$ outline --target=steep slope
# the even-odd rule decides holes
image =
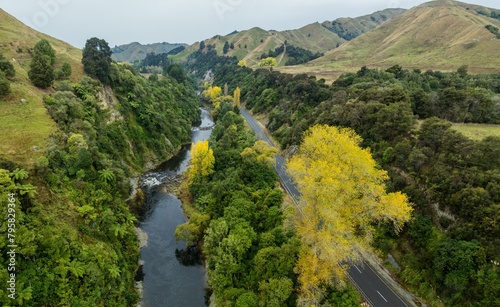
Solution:
[[[380,24],[403,13],[405,9],[388,9],[371,14],[354,18],[340,18],[333,21],[326,21],[322,23],[316,22],[294,30],[276,31],[273,30],[267,31],[257,27],[247,30],[239,32],[236,31],[230,34],[224,36],[218,35],[204,41],[205,46],[215,45],[215,49],[219,55],[223,55],[223,48],[226,41],[230,44],[234,44],[234,49],[229,49],[226,55],[231,56],[235,56],[239,59],[245,59],[250,66],[256,66],[260,60],[260,56],[281,46],[285,41],[289,45],[308,50],[314,53],[318,52],[323,53],[336,48],[353,38],[376,27]],[[200,43],[198,42],[186,48],[186,50],[178,55],[171,57],[179,61],[185,61],[189,55],[199,49]],[[287,60],[286,56],[282,54],[278,58],[278,66],[284,66]]]
[[[337,34],[342,38],[349,41],[357,37],[362,34],[367,32],[388,20],[403,14],[407,10],[398,8],[394,9],[390,8],[384,10],[378,11],[372,14],[362,16],[354,18],[346,17],[348,18],[341,18],[331,21],[326,21],[322,23],[324,27]]]
[[[5,218],[0,221],[0,229],[15,228],[15,236],[10,236],[10,244],[18,244],[15,273],[6,269],[13,258],[7,254],[7,239],[0,239],[0,277],[0,284],[9,284],[11,290],[0,289],[0,306],[135,306],[138,300],[134,277],[138,269],[139,245],[134,229],[138,221],[132,210],[142,205],[144,200],[140,191],[135,194],[137,198],[130,197],[131,187],[130,177],[172,157],[182,146],[190,142],[192,123],[199,120],[199,100],[194,91],[188,84],[166,76],[160,80],[147,80],[130,66],[111,63],[106,85],[83,74],[80,51],[65,43],[30,29],[4,12],[0,10],[0,50],[15,66],[16,75],[8,81],[13,93],[0,99],[0,196],[0,206],[3,216],[10,214],[9,221]],[[53,86],[44,91],[32,86],[27,76],[33,46],[41,39],[47,39],[55,50],[57,70],[63,62],[69,62],[74,72],[69,82],[55,82]],[[13,195],[10,200],[5,195]]]
[[[114,61],[121,62],[127,62],[132,63],[137,60],[141,60],[145,58],[148,53],[154,52],[155,54],[159,54],[166,53],[180,46],[185,46],[188,44],[171,44],[166,42],[150,44],[143,45],[137,42],[132,43],[113,47],[112,49],[113,53],[112,57]]]
[[[0,9],[0,51],[6,58],[10,59],[16,70],[16,75],[11,84],[12,93],[6,97],[0,98],[0,133],[1,137],[0,148],[0,156],[5,157],[10,160],[24,164],[33,162],[40,154],[36,149],[45,147],[49,135],[55,131],[55,124],[48,114],[42,101],[42,97],[47,91],[36,88],[31,83],[28,77],[29,66],[31,59],[31,51],[34,45],[41,39],[48,39],[56,53],[55,67],[59,70],[63,62],[71,63],[72,70],[71,81],[77,81],[83,76],[83,68],[81,62],[81,50],[59,40],[34,30],[25,25],[4,11]],[[26,99],[27,103],[20,103],[20,99]]]
[[[468,65],[470,71],[474,73],[500,72],[500,59],[493,55],[497,53],[500,48],[500,40],[484,26],[491,25],[498,27],[500,23],[498,19],[487,17],[497,10],[453,1],[445,1],[433,1],[411,9],[400,16],[388,21],[377,28],[328,53],[324,56],[295,70],[303,72],[340,71],[353,71],[364,65],[371,67],[388,67],[398,64],[408,68],[454,70],[463,65]]]

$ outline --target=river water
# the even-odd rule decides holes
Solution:
[[[147,195],[146,212],[138,228],[147,234],[147,246],[141,248],[141,258],[144,263],[143,268],[144,273],[142,306],[146,307],[167,306],[185,306],[200,307],[204,306],[204,289],[206,285],[206,269],[202,266],[184,266],[180,264],[175,255],[175,250],[186,248],[186,242],[176,242],[174,235],[176,227],[186,221],[186,217],[181,207],[181,201],[175,196],[163,190],[162,185],[182,173],[187,168],[190,158],[190,147],[188,146],[177,155],[154,170],[143,175],[140,180],[140,185]],[[207,110],[202,109],[200,126],[193,128],[192,137],[192,143],[208,139],[212,132],[213,122]]]

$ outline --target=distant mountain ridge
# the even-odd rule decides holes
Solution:
[[[346,17],[348,18],[339,18],[330,22],[329,20],[322,23],[322,26],[335,33],[342,38],[347,41],[351,40],[367,32],[388,20],[404,13],[407,9],[395,8],[391,8],[379,11],[374,13],[354,18]]]
[[[154,52],[156,54],[168,53],[170,51],[178,47],[183,46],[187,46],[187,44],[181,43],[167,43],[167,42],[148,44],[144,45],[137,42],[133,42],[133,43],[116,46],[112,49],[113,53],[112,57],[114,61],[121,62],[128,62],[132,63],[135,61],[144,59],[148,53]]]
[[[211,38],[204,40],[203,44],[207,46],[216,46],[212,49],[216,50],[218,55],[234,56],[238,58],[247,60],[249,66],[256,66],[260,60],[260,56],[282,46],[285,42],[289,45],[308,50],[314,53],[324,53],[337,47],[349,41],[341,36],[352,38],[356,37],[365,32],[376,27],[382,23],[403,13],[405,9],[386,9],[372,14],[353,18],[340,18],[333,21],[318,22],[306,25],[298,29],[281,31],[267,30],[257,27],[242,31],[235,31],[227,35],[217,35]],[[198,50],[201,42],[198,42],[188,47],[175,58],[180,61],[185,61],[189,55]],[[289,59],[284,51],[282,54],[277,57],[278,66],[283,66]],[[226,40],[234,48],[230,48],[225,55],[223,51]]]
[[[334,79],[343,72],[355,72],[362,66],[367,66],[373,68],[387,68],[397,64],[407,68],[453,71],[464,65],[468,66],[469,71],[473,73],[500,73],[500,58],[496,56],[500,47],[500,39],[489,29],[500,28],[500,10],[486,7],[448,0],[441,0],[428,2],[413,8],[350,41],[338,48],[327,52],[324,56],[302,65],[283,69],[283,71],[294,73],[309,73],[329,79]]]

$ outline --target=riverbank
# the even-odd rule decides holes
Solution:
[[[140,176],[135,183],[135,195],[134,199],[143,201],[141,210],[139,226],[136,233],[141,243],[141,258],[144,278],[142,286],[138,285],[137,290],[143,294],[138,306],[204,306],[204,290],[206,286],[206,270],[202,265],[188,266],[182,265],[178,258],[178,251],[186,248],[186,242],[178,242],[174,236],[176,227],[186,221],[186,215],[183,210],[179,195],[182,173],[187,169],[190,159],[190,145],[183,147],[175,156]],[[212,132],[213,122],[207,110],[201,109],[202,115],[200,126],[192,128],[192,143],[209,138]]]

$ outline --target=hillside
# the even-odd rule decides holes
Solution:
[[[11,85],[12,92],[9,96],[0,98],[1,109],[0,114],[0,134],[2,138],[0,145],[0,156],[22,164],[31,163],[41,154],[35,148],[43,148],[47,144],[49,135],[56,130],[55,124],[48,114],[41,98],[47,92],[33,86],[28,77],[29,66],[31,59],[30,53],[34,45],[41,39],[48,39],[56,53],[55,66],[58,70],[65,61],[72,65],[72,74],[70,78],[73,82],[79,80],[83,74],[83,68],[81,64],[81,50],[59,40],[31,29],[4,11],[0,9],[0,51],[6,58],[11,59],[16,71],[16,75]],[[27,103],[20,103],[20,99],[26,99]]]
[[[500,20],[488,16],[497,16],[494,9],[447,0],[430,2],[416,7],[349,42],[344,45],[305,65],[284,70],[295,73],[300,72],[308,72],[319,75],[326,74],[337,75],[341,72],[354,72],[362,66],[385,68],[398,64],[407,68],[432,69],[449,71],[454,70],[463,65],[468,65],[470,73],[492,73],[500,71],[500,58],[493,56],[500,48],[500,40],[491,32],[484,27],[488,25],[500,26]]]
[[[347,41],[349,41],[373,29],[384,22],[402,14],[407,10],[398,8],[394,9],[390,8],[384,10],[378,11],[374,13],[354,18],[346,17],[348,18],[341,18],[331,21],[326,21],[321,24],[325,27]]]
[[[209,39],[204,40],[205,46],[214,45],[218,55],[223,55],[223,48],[226,41],[230,44],[234,44],[234,49],[230,49],[226,55],[231,56],[235,56],[239,59],[245,59],[250,66],[256,66],[260,60],[260,56],[279,47],[285,43],[297,47],[308,50],[314,53],[318,52],[323,53],[338,47],[353,38],[376,27],[387,20],[399,15],[406,10],[400,9],[388,9],[371,14],[354,18],[340,18],[333,21],[326,21],[322,23],[316,22],[294,30],[276,31],[272,30],[268,31],[257,27],[247,30],[238,32],[236,31],[225,36],[217,35]],[[181,61],[185,61],[188,56],[199,49],[200,43],[199,42],[190,46],[183,52],[171,58]],[[284,66],[288,58],[282,53],[277,58],[278,66]]]
[[[150,44],[143,45],[137,42],[132,43],[113,47],[112,49],[113,53],[112,57],[114,61],[121,62],[127,62],[132,63],[135,61],[144,59],[148,53],[154,52],[155,54],[159,54],[166,53],[180,46],[186,46],[186,44],[171,44],[166,42]]]
[[[98,64],[103,70],[103,83],[83,74],[81,51],[63,42],[29,28],[3,11],[0,11],[0,52],[14,65],[15,77],[2,57],[2,71],[6,65],[9,69],[8,84],[12,92],[4,91],[0,104],[0,195],[14,195],[0,198],[0,206],[3,216],[11,215],[0,222],[0,230],[13,229],[16,233],[8,237],[11,244],[20,244],[15,250],[15,274],[4,269],[0,270],[0,283],[12,285],[10,290],[0,289],[0,306],[134,306],[138,300],[138,294],[134,287],[140,250],[134,230],[137,224],[136,210],[142,206],[144,200],[138,191],[137,198],[131,197],[131,177],[170,158],[184,145],[191,143],[191,125],[199,120],[199,100],[192,87],[183,80],[166,76],[160,80],[147,80],[129,65],[113,63],[106,53],[104,44],[94,47],[93,54],[102,59]],[[55,54],[55,68],[60,70],[64,62],[70,63],[73,72],[69,80],[57,81],[45,90],[35,88],[27,77],[34,45],[42,39],[48,40]],[[0,241],[0,266],[6,269],[13,258],[7,256],[7,240]],[[94,58],[87,61],[88,65],[96,65]]]

